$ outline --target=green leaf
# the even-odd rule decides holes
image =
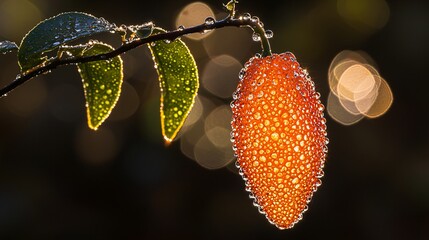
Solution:
[[[0,44],[0,54],[5,54],[11,51],[18,49],[17,45],[13,42],[7,41],[1,41]]]
[[[151,51],[152,55],[159,78],[161,90],[161,109],[160,107],[162,134],[167,143],[171,142],[175,137],[181,128],[193,105],[199,86],[199,79],[197,66],[191,53],[183,41],[177,39],[169,44],[164,41],[158,41],[148,45]],[[156,27],[153,31],[154,34],[162,33],[166,31]]]
[[[43,21],[37,25],[23,38],[18,51],[18,61],[22,71],[24,72],[42,63],[48,59],[44,54],[57,48],[61,45],[77,39],[79,38],[93,35],[97,33],[112,31],[115,27],[115,25],[108,22],[104,19],[95,17],[86,13],[74,12],[66,12]]]
[[[111,59],[78,64],[78,70],[82,79],[85,95],[88,124],[91,129],[97,130],[98,128],[110,114],[112,110],[115,106],[119,98],[123,79],[123,66],[122,59],[118,56]],[[111,46],[103,43],[93,43],[92,46],[84,50],[83,56],[91,56],[109,52],[114,49]]]

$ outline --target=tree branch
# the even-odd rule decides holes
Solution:
[[[138,39],[125,43],[116,49],[110,52],[102,54],[84,57],[76,57],[63,59],[59,58],[55,58],[49,61],[44,65],[35,68],[22,75],[18,75],[16,79],[1,89],[0,90],[0,97],[6,96],[10,92],[27,81],[42,74],[47,73],[60,66],[81,63],[103,60],[111,59],[133,49],[148,43],[155,42],[161,40],[168,40],[173,41],[182,36],[193,33],[203,33],[210,30],[233,26],[238,27],[246,26],[252,28],[260,37],[262,51],[262,55],[266,56],[271,54],[269,42],[266,36],[264,35],[265,31],[262,24],[257,17],[251,18],[249,14],[235,18],[228,16],[227,18],[217,21],[212,22],[208,21],[205,23],[191,27],[174,30],[169,32],[152,35],[146,38]]]

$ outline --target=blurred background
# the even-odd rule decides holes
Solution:
[[[280,231],[270,224],[254,207],[235,166],[229,138],[231,113],[229,106],[242,64],[260,50],[259,43],[252,41],[252,31],[247,28],[228,28],[181,38],[189,45],[199,67],[201,87],[195,106],[177,140],[168,146],[164,145],[159,122],[159,84],[148,49],[144,46],[124,54],[125,78],[121,97],[110,118],[95,132],[88,129],[81,81],[74,66],[61,67],[49,74],[35,78],[0,100],[0,239],[311,239],[429,239],[429,123],[426,64],[429,51],[429,1],[348,0],[250,1],[240,0],[237,11],[260,17],[266,28],[275,32],[271,41],[273,52],[293,51],[302,66],[309,71],[325,105],[330,143],[323,184],[315,194],[303,219],[293,229]],[[41,20],[66,11],[83,11],[104,18],[113,23],[131,25],[152,21],[158,26],[169,29],[202,23],[207,15],[219,19],[225,16],[221,5],[227,1],[125,1],[117,2],[72,0],[0,0],[0,40],[10,40],[19,43],[24,35]],[[15,54],[0,55],[0,85],[4,86],[13,80],[19,71]],[[111,34],[99,35],[99,39],[120,46],[119,37]]]

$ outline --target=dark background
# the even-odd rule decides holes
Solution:
[[[303,239],[429,239],[429,126],[427,76],[429,29],[429,5],[427,1],[388,1],[389,15],[387,23],[379,28],[350,24],[337,13],[337,1],[248,1],[242,0],[238,6],[239,12],[249,12],[259,17],[268,29],[273,30],[272,49],[276,52],[293,51],[303,66],[307,66],[325,103],[329,92],[327,77],[330,63],[337,53],[345,49],[365,51],[372,57],[378,70],[391,87],[394,98],[393,104],[387,113],[379,118],[363,120],[354,125],[345,127],[328,116],[329,151],[322,185],[316,193],[303,219],[293,229],[280,231],[268,223],[252,204],[241,178],[232,165],[215,171],[204,168],[181,153],[179,140],[165,147],[159,124],[159,88],[147,49],[142,47],[124,55],[126,88],[117,108],[96,133],[87,128],[81,82],[74,67],[61,67],[47,75],[37,77],[0,100],[0,239]],[[39,21],[65,11],[83,11],[119,24],[138,24],[151,20],[166,29],[173,29],[177,14],[189,1],[142,1],[0,0],[0,40],[20,41],[24,34]],[[247,47],[240,51],[240,45],[234,46],[232,39],[224,38],[216,43],[227,54],[233,54],[242,64],[259,49],[258,43],[251,42],[251,31],[236,29],[246,34],[238,42]],[[15,54],[0,55],[0,83],[5,86],[18,74]],[[184,39],[195,54],[198,66],[204,66],[208,58],[199,42]],[[231,99],[219,98],[202,89],[201,94],[217,104],[228,104]],[[216,13],[222,11],[222,1],[206,1]],[[229,77],[235,82],[238,72]],[[115,47],[120,42],[113,40]]]

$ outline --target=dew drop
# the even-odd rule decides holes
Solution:
[[[287,118],[288,117],[288,113],[284,113],[280,116],[283,118]],[[288,122],[285,122],[286,126],[289,122],[286,120],[284,120]]]
[[[316,187],[317,187],[321,186],[322,182],[319,178],[316,182]]]
[[[235,101],[234,100],[230,102],[230,107],[233,108],[235,107]]]
[[[299,181],[299,179],[298,178],[294,178],[292,181],[293,184],[297,184]]]
[[[236,91],[234,92],[233,92],[232,96],[234,100],[238,99],[239,95],[240,94]]]
[[[315,99],[320,99],[321,96],[320,93],[316,92],[314,96]]]
[[[260,35],[258,33],[254,32],[252,35],[252,40],[255,41],[260,41],[261,39]]]
[[[317,177],[318,178],[322,178],[324,175],[324,171],[322,170],[320,170],[317,174],[316,178]]]
[[[244,13],[242,17],[244,21],[245,20],[246,21],[250,19],[251,17],[252,16],[248,13]]]
[[[255,23],[259,23],[260,21],[259,22],[259,17],[255,16],[254,15],[251,19],[251,21]]]
[[[244,68],[242,69],[241,69],[238,76],[240,81],[241,80],[244,78],[246,71]]]
[[[205,24],[209,26],[214,24],[215,23],[215,19],[212,17],[207,17],[205,20]]]
[[[265,37],[268,38],[268,39],[273,37],[273,31],[269,30],[266,30],[265,33]]]
[[[294,149],[295,152],[299,152],[299,146],[295,146]]]
[[[264,122],[264,125],[267,126],[271,123],[270,122],[267,118]]]
[[[323,152],[326,153],[328,152],[328,148],[326,147],[327,146],[323,147]]]
[[[271,134],[271,139],[275,141],[277,141],[279,138],[279,134],[275,132]]]

